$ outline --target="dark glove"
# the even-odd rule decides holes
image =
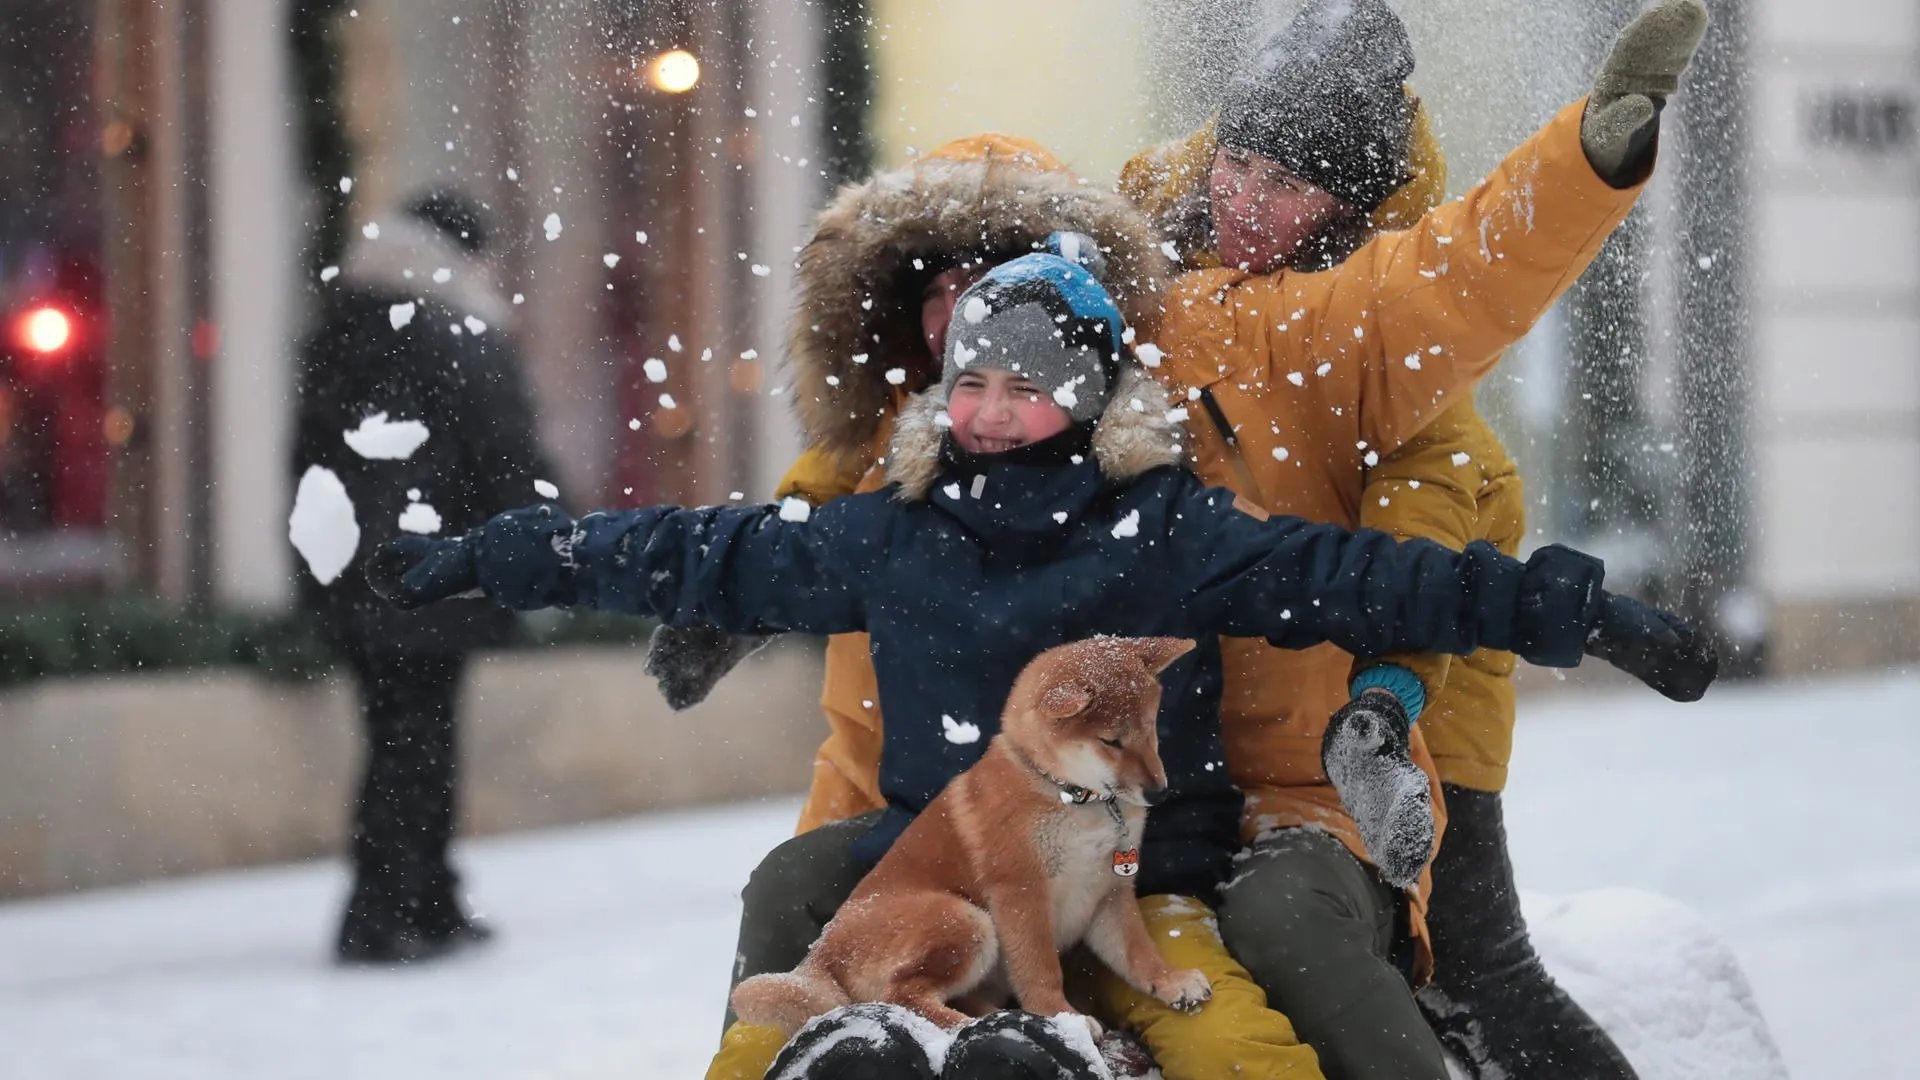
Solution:
[[[403,535],[377,547],[367,560],[366,577],[375,593],[398,607],[409,608],[466,595],[483,595],[506,607],[520,610],[569,605],[575,600],[572,549],[575,520],[549,503],[498,514],[480,527],[455,540]]]
[[[1333,714],[1323,736],[1322,765],[1348,813],[1354,820],[1371,861],[1390,884],[1401,889],[1413,885],[1433,855],[1436,830],[1428,775],[1412,760],[1410,750],[1411,721],[1399,698],[1384,689],[1367,689]]]
[[[663,624],[652,633],[644,671],[656,680],[664,698],[673,710],[680,711],[704,701],[720,679],[746,658],[765,646],[774,635],[732,635],[710,624],[671,626]]]
[[[1604,596],[1599,617],[1589,634],[1585,651],[1632,675],[1670,699],[1683,702],[1699,701],[1718,674],[1718,655],[1711,637],[1671,614],[1622,595],[1609,593]]]
[[[393,606],[404,609],[416,608],[432,602],[470,594],[481,595],[473,548],[467,538],[443,539],[417,535],[403,535],[376,547],[367,558],[363,572],[373,593]]]
[[[1623,188],[1641,181],[1652,164],[1650,153],[1658,128],[1659,112],[1678,85],[1702,39],[1709,19],[1702,0],[1662,0],[1643,11],[1619,33],[1601,66],[1582,117],[1581,140],[1587,159],[1598,175],[1612,186]]]

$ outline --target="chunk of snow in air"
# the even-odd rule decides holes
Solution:
[[[671,394],[667,393],[662,393],[659,397],[659,403],[662,408],[671,410],[676,408],[677,404]]]
[[[609,252],[602,256],[602,260],[605,266],[610,269],[616,267],[622,257],[618,254]]]
[[[972,296],[967,299],[962,311],[963,317],[969,324],[978,324],[984,321],[990,312],[990,308],[986,301],[980,296]]]
[[[1471,459],[1470,455],[1465,452],[1456,452],[1451,455],[1452,464],[1457,467],[1467,465]]]
[[[375,240],[380,236],[380,225],[376,222],[369,222],[362,228],[362,234],[366,239]]]
[[[443,267],[434,269],[431,278],[435,283],[444,284],[451,280],[452,276],[452,272],[450,268]]]
[[[308,468],[298,484],[294,503],[289,519],[289,538],[317,581],[326,586],[336,580],[353,559],[360,535],[353,504],[344,486],[330,469],[316,465]]]
[[[556,241],[563,231],[563,226],[560,216],[556,211],[546,216],[543,223],[547,241]]]
[[[628,426],[631,431],[637,431],[642,427],[642,422],[636,418],[631,418],[628,422]]]
[[[415,501],[409,504],[399,516],[398,527],[404,531],[417,534],[430,535],[437,533],[442,525],[442,518],[431,505]]]
[[[810,504],[801,499],[789,496],[780,502],[778,514],[781,520],[796,523],[808,521],[811,515],[812,508]]]
[[[1150,369],[1159,368],[1163,360],[1163,351],[1152,343],[1141,343],[1135,346],[1135,354],[1140,363]]]
[[[391,305],[389,309],[389,317],[392,328],[398,330],[407,326],[412,320],[416,312],[416,304],[410,301]]]
[[[1077,405],[1077,397],[1071,386],[1062,386],[1055,390],[1052,395],[1054,401],[1063,408],[1071,410]]]
[[[343,432],[344,441],[355,453],[364,458],[376,460],[407,460],[429,436],[429,430],[425,424],[417,420],[391,421],[386,412],[379,412],[363,419],[356,428]]]
[[[949,715],[942,714],[941,720],[944,736],[948,742],[958,745],[969,745],[979,741],[981,734],[979,726],[973,723],[957,721]]]
[[[949,499],[958,500],[961,496],[961,489],[958,483],[954,482],[947,485],[942,489]]]
[[[319,280],[324,283],[331,281],[339,275],[340,271],[339,266],[327,266],[320,271],[319,276]]]
[[[558,497],[559,493],[557,486],[544,479],[535,479],[532,484],[538,494],[545,498],[552,499]]]
[[[463,322],[468,332],[477,335],[485,333],[489,326],[482,320],[474,316],[469,315],[464,318]]]
[[[663,361],[658,358],[647,358],[643,364],[643,373],[650,382],[657,383],[664,382],[668,376],[668,370]]]
[[[771,267],[763,264],[754,263],[750,268],[752,275],[759,277],[768,277],[771,273]]]
[[[1290,458],[1290,452],[1286,447],[1276,446],[1272,452],[1272,456],[1278,461],[1284,462]]]
[[[343,194],[351,192],[354,182],[352,178],[342,176],[339,181],[339,189]]]
[[[903,385],[906,380],[906,373],[903,368],[889,368],[885,373],[885,378],[888,383],[895,386]]]
[[[684,347],[681,341],[676,334],[669,334],[668,347],[671,351],[678,353],[683,351]]]
[[[1112,535],[1117,538],[1127,538],[1137,536],[1139,532],[1140,514],[1138,509],[1128,511],[1126,515],[1115,524],[1111,531]]]

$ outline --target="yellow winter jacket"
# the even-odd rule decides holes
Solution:
[[[1469,400],[1461,400],[1369,471],[1361,512],[1361,524],[1405,539],[1423,537],[1457,550],[1474,540],[1485,540],[1506,554],[1517,555],[1525,533],[1524,489],[1516,465]],[[1517,661],[1511,653],[1483,649],[1461,659],[1438,653],[1387,658],[1416,672],[1428,690],[1427,705],[1418,723],[1441,782],[1491,792],[1505,788],[1515,716],[1513,673]]]

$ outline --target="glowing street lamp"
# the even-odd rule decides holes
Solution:
[[[73,339],[72,319],[63,311],[55,307],[43,305],[28,311],[19,321],[19,339],[27,349],[44,357],[62,351]]]
[[[646,64],[646,80],[655,88],[668,93],[679,94],[690,90],[698,83],[701,73],[699,61],[691,52],[683,49],[674,49],[658,54]]]

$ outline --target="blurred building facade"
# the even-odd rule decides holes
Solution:
[[[17,598],[61,591],[133,588],[212,606],[274,608],[287,602],[295,557],[286,540],[293,353],[325,274],[348,234],[421,187],[456,184],[487,204],[504,244],[502,277],[523,299],[515,319],[563,500],[579,508],[624,500],[716,501],[764,494],[795,445],[776,383],[793,254],[812,212],[838,179],[821,59],[850,28],[847,3],[452,0],[100,0],[94,4],[0,0],[0,171],[12,193],[0,213],[0,307],[7,331],[0,366],[0,592]],[[665,381],[647,377],[648,359],[665,363]]]
[[[893,165],[952,136],[991,127],[1036,137],[1102,184],[1136,147],[1185,130],[1208,113],[1231,66],[1295,0],[1074,0],[1048,5],[920,0],[555,0],[95,0],[0,0],[0,315],[0,592],[130,588],[217,606],[271,608],[285,603],[295,558],[285,539],[290,359],[330,252],[388,201],[424,184],[460,183],[488,202],[509,241],[503,257],[564,501],[762,498],[795,445],[777,375],[795,250],[810,214],[847,169],[837,136],[870,130],[877,161]],[[1920,644],[1920,442],[1920,152],[1915,143],[1920,16],[1903,0],[1712,2],[1717,27],[1667,131],[1667,168],[1599,268],[1485,387],[1529,475],[1540,537],[1593,545],[1627,578],[1773,648],[1786,669],[1910,657]],[[1414,83],[1436,115],[1460,191],[1572,95],[1639,0],[1544,5],[1515,0],[1433,0],[1405,10],[1421,61]],[[862,39],[871,94],[824,75],[848,35]],[[690,90],[664,90],[652,62],[684,48],[702,65]]]

